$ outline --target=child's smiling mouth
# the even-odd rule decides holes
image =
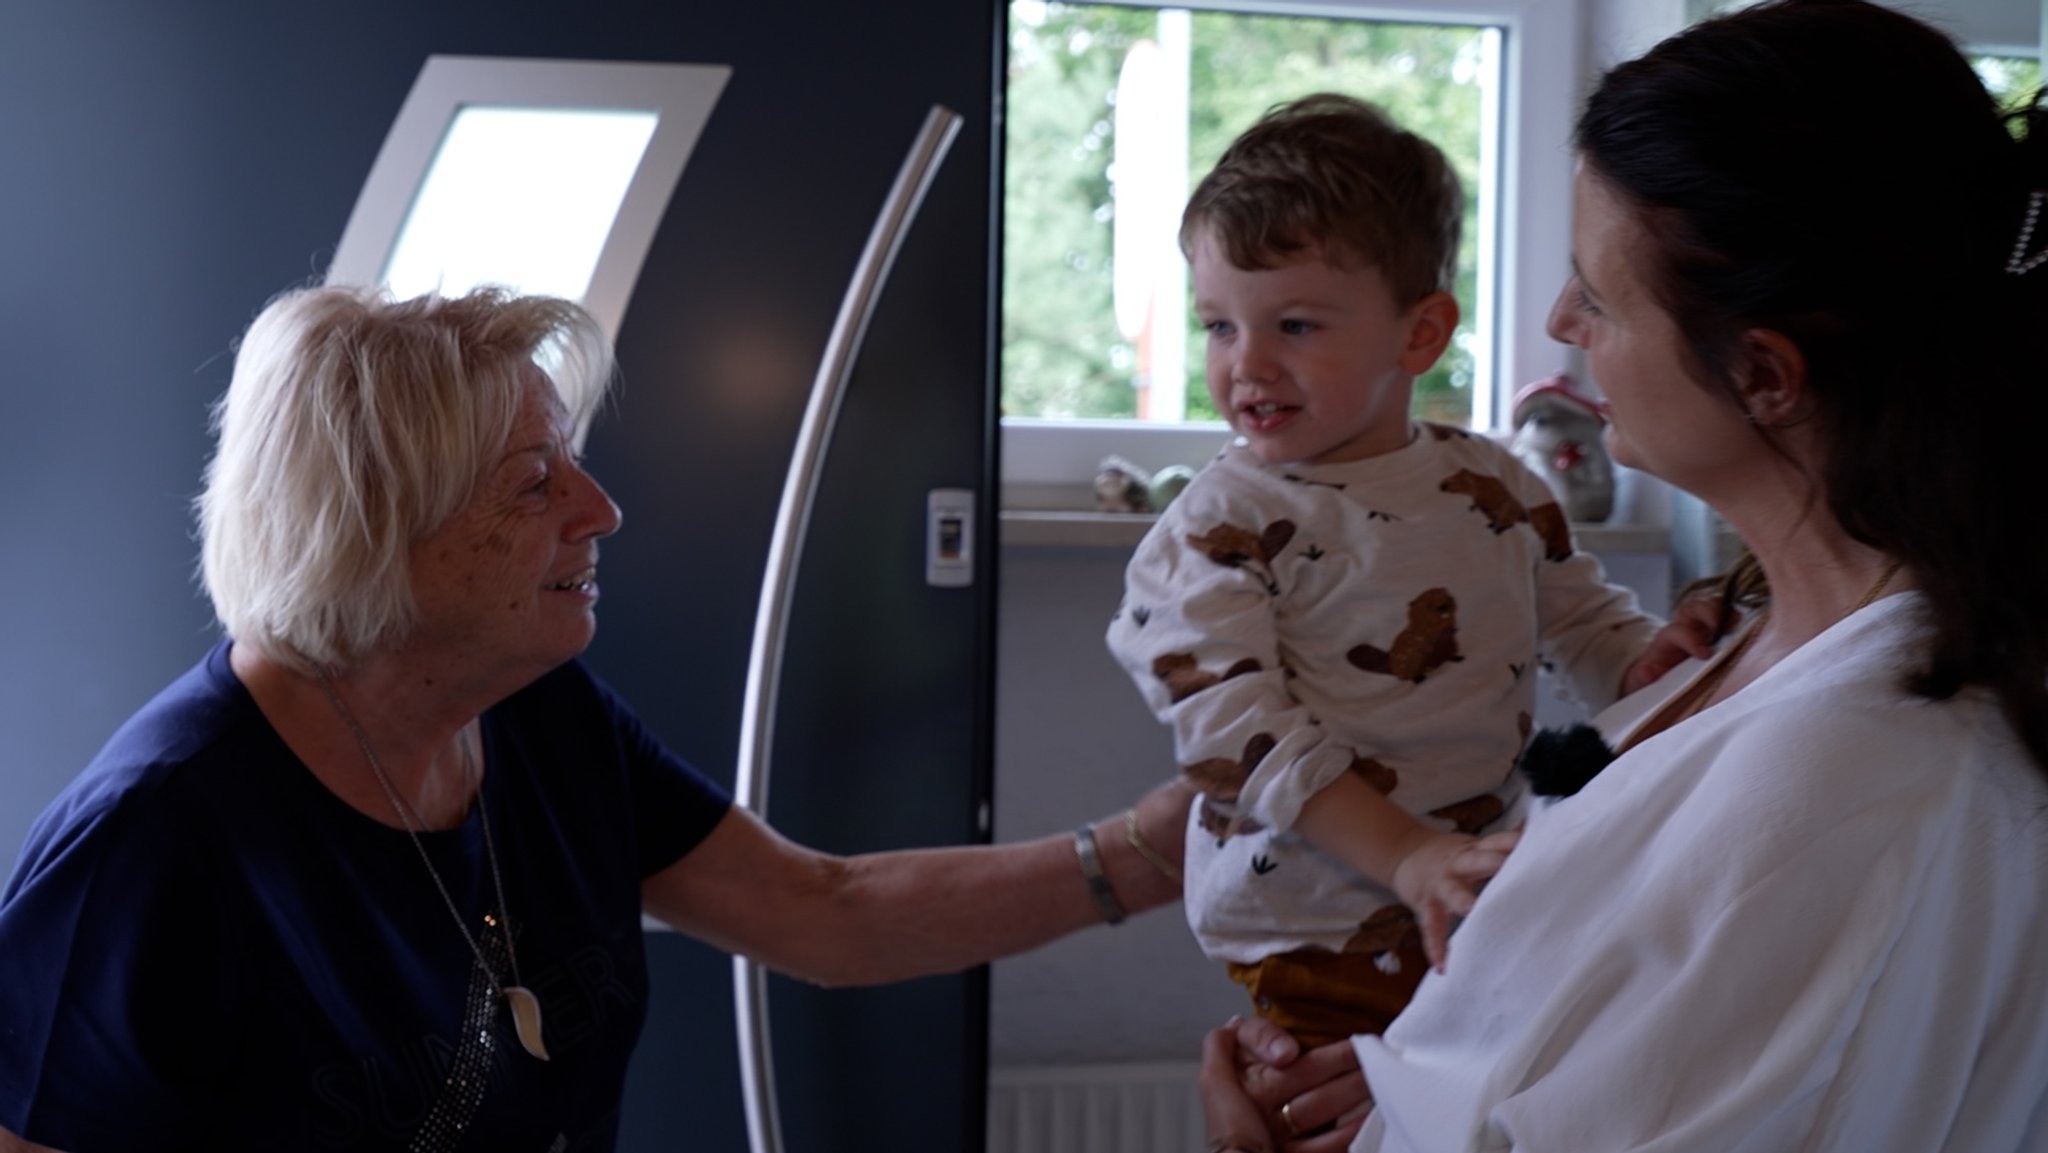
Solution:
[[[1239,425],[1250,431],[1267,431],[1284,423],[1301,410],[1299,406],[1269,401],[1263,401],[1238,406]]]

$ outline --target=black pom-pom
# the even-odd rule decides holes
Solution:
[[[1562,729],[1543,729],[1531,737],[1518,760],[1518,768],[1529,781],[1532,791],[1540,796],[1565,797],[1573,795],[1611,763],[1616,755],[1595,727],[1581,723]]]

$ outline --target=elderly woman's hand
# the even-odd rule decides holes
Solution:
[[[1305,1052],[1279,1027],[1261,1019],[1234,1019],[1206,1036],[1199,1085],[1208,1133],[1213,1149],[1295,1153],[1340,1153],[1348,1147],[1371,1107],[1371,1098],[1350,1042],[1341,1041]]]

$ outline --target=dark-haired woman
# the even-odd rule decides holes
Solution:
[[[1362,1150],[1953,1150],[2048,1150],[2048,860],[2048,537],[2032,510],[2035,393],[2048,383],[2048,113],[2014,131],[1947,38],[1905,15],[1857,0],[1780,0],[1702,24],[1606,76],[1579,122],[1572,277],[1550,318],[1553,336],[1580,347],[1613,406],[1613,456],[1700,496],[1748,542],[1770,590],[1706,662],[1692,662],[1598,720],[1619,758],[1580,792],[1541,813],[1460,932],[1447,975],[1431,978],[1387,1035],[1355,1042],[1377,1108],[1350,1147]],[[1246,1055],[1272,1040],[1252,1024],[1211,1036],[1206,1081],[1215,1149],[1263,1149],[1327,1125],[1349,1101],[1324,1089],[1307,1095]]]

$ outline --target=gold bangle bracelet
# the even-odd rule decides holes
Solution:
[[[1132,808],[1126,811],[1124,819],[1127,841],[1143,858],[1164,875],[1177,884],[1182,883],[1182,872],[1150,845],[1142,835],[1136,810]]]

